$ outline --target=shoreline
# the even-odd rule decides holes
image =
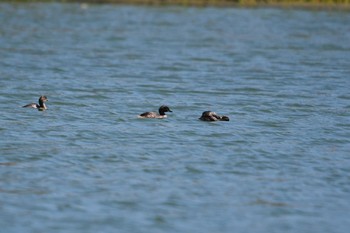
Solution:
[[[109,4],[132,5],[166,6],[177,6],[200,7],[232,7],[261,8],[267,7],[280,8],[289,8],[312,9],[319,9],[342,10],[350,10],[350,0],[0,0],[0,3],[69,3],[92,4]]]

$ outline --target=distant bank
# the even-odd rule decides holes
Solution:
[[[116,4],[155,5],[170,5],[193,6],[199,6],[203,7],[207,6],[230,7],[275,7],[316,8],[314,9],[320,8],[339,9],[350,10],[350,0],[0,0],[0,2],[75,2],[82,3],[101,4],[105,3]]]

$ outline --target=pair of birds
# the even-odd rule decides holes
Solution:
[[[219,115],[212,111],[204,111],[199,119],[203,121],[229,121],[229,117],[224,115],[222,116]],[[139,118],[165,118],[168,116],[164,113],[167,112],[172,112],[168,106],[162,105],[159,109],[159,114],[155,112],[146,112],[139,115]]]
[[[229,117],[224,115],[222,116],[219,115],[212,111],[204,111],[199,119],[203,121],[229,121]],[[159,114],[155,112],[146,112],[139,115],[139,118],[165,118],[168,116],[164,113],[167,112],[172,112],[168,106],[162,105],[159,109]]]
[[[142,118],[165,118],[167,117],[166,112],[172,112],[168,106],[163,105],[159,108],[158,112],[144,112],[137,117]],[[210,111],[204,111],[199,119],[203,121],[229,121],[229,117],[224,115],[222,116],[219,115],[214,112]],[[47,107],[45,103],[49,99],[45,96],[40,96],[39,101],[38,99],[39,104],[35,103],[31,103],[23,106],[24,107],[31,108],[35,108],[39,110],[39,111],[43,111],[47,109]]]

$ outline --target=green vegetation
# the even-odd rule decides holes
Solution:
[[[67,2],[90,3],[102,3],[125,4],[132,4],[155,5],[173,5],[196,6],[225,6],[248,7],[262,7],[266,6],[283,7],[292,7],[315,8],[326,8],[345,9],[350,10],[350,0],[0,0],[0,2]]]

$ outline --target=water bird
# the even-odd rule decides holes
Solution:
[[[204,111],[202,114],[202,115],[199,119],[203,121],[229,121],[229,117],[224,115],[221,116],[212,111]]]
[[[168,116],[164,113],[167,112],[172,112],[168,106],[164,105],[161,105],[159,109],[159,113],[155,112],[145,112],[139,115],[138,117],[141,118],[165,118]]]
[[[43,111],[47,109],[47,107],[45,103],[49,99],[45,96],[40,96],[39,101],[38,99],[39,104],[35,103],[31,103],[23,106],[23,107],[28,108],[35,108],[39,110],[39,111]]]

